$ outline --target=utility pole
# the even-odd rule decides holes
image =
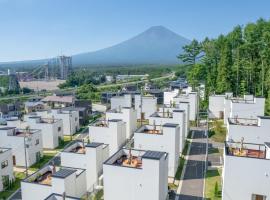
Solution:
[[[25,170],[26,174],[26,177],[28,177],[28,171],[27,156],[27,150],[26,152],[27,145],[26,144],[27,134],[29,134],[30,130],[28,125],[25,129],[24,134],[24,152],[25,160],[25,164],[26,172]]]
[[[140,124],[142,127],[142,114],[143,116],[142,108],[142,99],[143,93],[142,88],[141,86],[141,90],[140,101],[140,110],[141,120]]]

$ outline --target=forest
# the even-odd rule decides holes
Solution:
[[[245,94],[253,94],[257,96],[264,96],[266,99],[266,114],[270,115],[270,21],[260,19],[253,23],[249,23],[244,26],[236,26],[232,31],[225,35],[221,35],[217,38],[213,39],[207,38],[200,42],[194,39],[189,45],[184,46],[184,53],[178,56],[190,69],[188,73],[188,79],[192,86],[195,87],[200,83],[204,83],[206,88],[205,94],[206,100],[206,104],[207,106],[208,96],[212,94],[221,94],[227,91],[233,92],[235,96],[242,96]]]

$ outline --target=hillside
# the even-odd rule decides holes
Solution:
[[[182,47],[190,42],[189,40],[177,34],[162,26],[154,26],[134,37],[116,45],[96,51],[79,54],[72,56],[74,66],[91,65],[95,66],[100,65],[106,66],[111,65],[129,65],[152,64],[176,64],[180,62],[176,57],[182,51]],[[40,60],[23,61],[4,63],[0,63],[0,68],[1,66],[12,67],[20,67],[35,66],[46,63],[49,59],[44,59]]]

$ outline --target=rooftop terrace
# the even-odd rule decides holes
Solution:
[[[143,166],[143,159],[150,159],[159,160],[165,153],[167,156],[167,153],[163,152],[152,151],[148,151],[129,149],[122,149],[108,159],[104,164],[117,166],[124,167],[128,167],[137,169],[141,169]]]
[[[236,125],[249,126],[258,126],[258,119],[246,118],[228,118],[229,125],[230,124]]]
[[[150,117],[154,117],[167,118],[172,118],[173,117],[173,113],[168,111],[166,112],[157,112],[153,113]]]
[[[25,179],[24,178],[24,182],[35,183],[35,184],[46,185],[51,186],[52,182],[52,178],[65,178],[69,176],[74,173],[76,173],[77,176],[81,174],[81,173],[86,170],[80,169],[71,168],[65,167],[57,167],[49,165],[41,169],[35,173],[29,176]]]
[[[151,134],[161,134],[163,133],[162,128],[162,126],[158,125],[145,125],[136,130],[136,133],[140,133]]]
[[[266,145],[250,143],[234,142],[225,142],[225,154],[227,155],[240,157],[257,158],[262,159],[266,159],[267,150],[267,146]]]

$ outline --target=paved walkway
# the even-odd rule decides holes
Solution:
[[[194,130],[190,147],[185,165],[179,186],[178,190],[177,191],[177,195],[176,200],[203,200],[204,182],[204,176],[205,168],[206,160],[205,162],[206,156],[206,147],[207,147],[206,143],[207,141],[205,135],[205,131],[203,130]]]

